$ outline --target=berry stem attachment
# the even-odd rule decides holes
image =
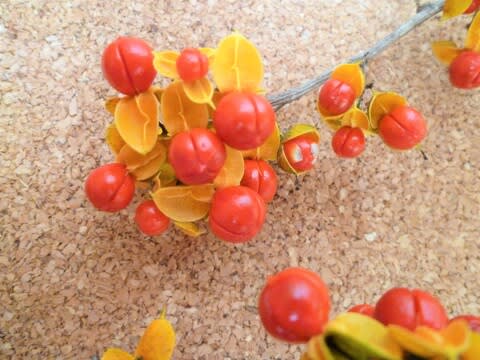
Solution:
[[[426,4],[417,10],[417,13],[407,21],[401,25],[395,30],[379,41],[372,47],[359,53],[343,63],[359,63],[363,64],[382,52],[405,35],[437,14],[442,11],[445,0],[438,0]],[[331,76],[333,69],[329,69],[316,77],[306,81],[302,84],[298,86],[279,93],[267,97],[275,110],[280,110],[283,106],[300,98],[311,91],[316,90]]]

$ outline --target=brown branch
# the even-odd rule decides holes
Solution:
[[[383,51],[415,28],[434,16],[442,10],[444,4],[444,0],[438,0],[427,4],[417,9],[417,13],[394,31],[379,41],[371,48],[360,53],[345,61],[345,63],[354,63],[358,62],[363,64]],[[329,69],[313,79],[309,80],[298,86],[279,93],[268,96],[268,98],[275,110],[278,110],[285,105],[298,99],[310,92],[319,88],[331,75],[333,69]]]

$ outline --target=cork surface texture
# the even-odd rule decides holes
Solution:
[[[297,359],[303,347],[281,344],[265,334],[256,311],[257,298],[267,276],[290,266],[303,266],[319,272],[330,288],[335,314],[357,303],[375,302],[384,291],[393,286],[419,287],[440,296],[450,314],[479,313],[480,240],[480,132],[478,112],[480,92],[453,90],[444,68],[432,56],[429,43],[437,39],[463,40],[468,19],[464,18],[441,24],[436,18],[422,25],[368,64],[367,82],[374,82],[376,89],[398,91],[425,114],[430,133],[423,145],[426,160],[418,150],[399,154],[387,149],[378,138],[369,141],[363,157],[349,162],[336,158],[330,147],[331,131],[321,123],[321,154],[315,170],[297,179],[279,171],[280,188],[269,208],[263,231],[252,243],[232,247],[209,234],[193,240],[174,230],[156,239],[140,235],[131,219],[139,197],[125,210],[115,215],[95,211],[84,198],[83,183],[91,169],[114,160],[102,137],[112,117],[102,108],[105,97],[116,95],[101,75],[100,58],[104,46],[122,33],[147,39],[157,50],[216,45],[221,38],[236,29],[254,42],[264,57],[265,87],[270,94],[292,87],[370,46],[416,13],[416,1],[313,1],[214,1],[43,1],[6,0],[0,3],[0,359],[87,359],[113,346],[133,351],[144,328],[165,307],[178,335],[174,359]],[[314,93],[278,111],[278,122],[283,130],[298,122],[318,124]]]

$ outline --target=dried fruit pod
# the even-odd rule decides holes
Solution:
[[[290,129],[282,138],[282,143],[279,150],[278,159],[279,166],[285,171],[296,174],[301,174],[311,169],[316,161],[318,156],[319,149],[318,145],[320,141],[320,136],[317,129],[311,125],[303,124],[297,124]]]

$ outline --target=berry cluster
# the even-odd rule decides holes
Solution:
[[[468,315],[458,316],[449,320],[445,309],[437,298],[426,292],[418,289],[394,288],[384,293],[375,305],[362,304],[353,307],[347,312],[329,320],[331,303],[328,290],[321,278],[314,272],[301,268],[289,268],[269,278],[259,298],[259,311],[261,320],[268,333],[281,340],[292,343],[308,343],[307,352],[302,356],[302,360],[335,359],[384,359],[389,360],[412,359],[462,359],[471,360],[480,358],[480,317]]]
[[[387,146],[397,150],[406,150],[414,148],[425,138],[427,131],[426,123],[422,115],[416,110],[408,105],[404,98],[394,92],[375,92],[366,111],[359,108],[359,101],[365,89],[365,76],[359,64],[344,64],[337,67],[332,73],[331,77],[321,88],[318,95],[317,108],[320,115],[327,125],[335,131],[332,141],[333,150],[338,156],[346,158],[355,158],[362,154],[365,149],[365,136],[378,134]]]
[[[197,222],[207,217],[210,228],[215,235],[228,242],[238,243],[250,240],[261,230],[266,214],[266,203],[271,202],[277,190],[277,175],[268,161],[278,160],[281,168],[296,174],[311,170],[318,154],[319,134],[313,126],[297,124],[281,138],[274,111],[268,100],[262,95],[263,67],[260,55],[254,45],[237,32],[221,40],[217,48],[188,48],[181,51],[155,51],[144,41],[136,38],[122,37],[109,44],[103,53],[102,68],[104,76],[113,88],[125,96],[107,99],[106,108],[114,117],[113,123],[107,128],[106,141],[116,158],[114,162],[93,170],[86,180],[86,194],[93,205],[101,211],[116,212],[130,205],[136,188],[149,189],[151,198],[140,203],[136,210],[135,221],[145,235],[155,236],[165,232],[171,222],[188,235],[197,236],[203,233]],[[172,81],[164,88],[153,85],[157,73]],[[209,76],[213,78],[215,85],[210,81]]]
[[[463,48],[458,48],[454,42],[446,40],[438,41],[432,43],[432,49],[435,57],[449,68],[449,78],[452,85],[457,88],[462,89],[472,89],[480,87],[480,13],[476,13],[468,29],[467,34]],[[444,17],[448,18],[456,15],[465,14],[470,14],[476,11],[480,8],[480,1],[475,0],[473,1],[469,0],[467,1],[460,1],[450,4],[446,3],[444,11]]]

